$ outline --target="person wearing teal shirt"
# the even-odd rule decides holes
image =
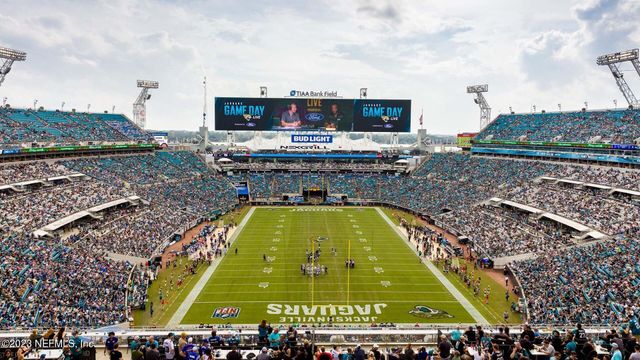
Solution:
[[[73,359],[76,360],[80,359],[80,358],[82,354],[82,341],[77,330],[72,332],[72,341],[70,345],[71,345],[71,354]]]
[[[623,360],[622,354],[618,347],[618,344],[616,343],[612,343],[611,347],[611,351],[612,355],[611,360]]]
[[[565,345],[565,349],[567,354],[571,354],[571,353],[576,351],[577,345],[573,338],[573,335],[569,335],[571,336],[568,336],[567,341]]]
[[[270,345],[271,348],[278,348],[281,344],[280,338],[279,329],[275,328],[273,331],[269,336],[268,338]]]
[[[451,339],[452,342],[456,342],[460,340],[461,334],[462,334],[459,328],[454,329],[456,330],[451,331],[450,335]]]
[[[129,344],[129,349],[132,351],[137,349],[139,345],[135,337]]]

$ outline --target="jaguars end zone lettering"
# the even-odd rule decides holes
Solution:
[[[241,308],[237,307],[219,307],[214,310],[214,311],[211,318],[227,319],[234,318],[238,318],[239,315],[241,311]]]
[[[327,322],[331,321],[335,323],[356,323],[361,322],[368,323],[377,321],[379,315],[383,314],[383,309],[387,307],[387,304],[383,303],[355,305],[296,305],[272,303],[267,305],[267,315],[280,315],[280,322]]]
[[[333,141],[333,136],[331,135],[297,135],[293,134],[295,135],[291,135],[291,142],[294,143],[332,143]]]

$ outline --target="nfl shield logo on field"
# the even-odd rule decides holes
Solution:
[[[237,307],[219,307],[214,310],[214,311],[212,315],[212,318],[218,318],[223,319],[236,318],[240,315],[241,308]]]

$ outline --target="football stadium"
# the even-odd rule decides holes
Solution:
[[[0,15],[0,342],[0,360],[214,360],[606,360],[640,360],[640,100],[640,38],[637,26],[640,4],[629,0],[548,3],[490,1],[485,4],[429,4],[410,1],[328,2],[297,30],[284,36],[272,15],[312,14],[317,4],[245,2],[64,2],[54,3],[8,1]],[[395,56],[371,50],[370,38],[382,41]],[[270,40],[299,44],[275,55]],[[244,17],[247,13],[266,18],[261,25]],[[304,43],[312,33],[321,49]]]

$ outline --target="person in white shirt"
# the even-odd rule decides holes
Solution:
[[[173,360],[175,356],[175,347],[173,341],[173,333],[169,333],[167,337],[163,342],[163,346],[165,351],[165,359],[168,360]]]

